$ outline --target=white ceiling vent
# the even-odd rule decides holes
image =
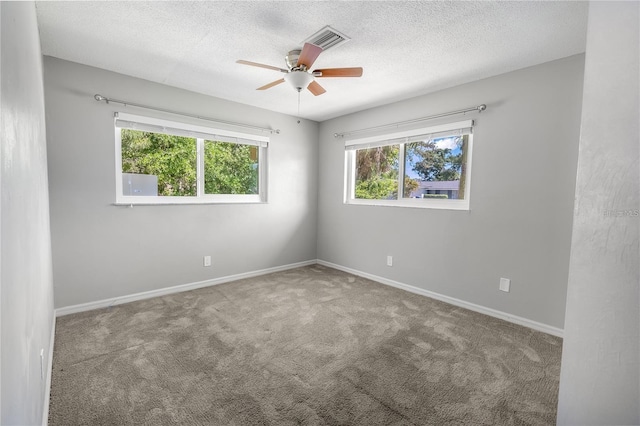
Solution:
[[[302,42],[301,44],[304,45],[304,43],[310,43],[320,47],[325,51],[329,49],[337,46],[347,42],[351,39],[344,34],[334,29],[329,26],[326,26]]]

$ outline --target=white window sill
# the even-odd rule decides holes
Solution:
[[[468,200],[436,200],[414,199],[390,200],[351,199],[349,199],[344,203],[348,205],[365,205],[372,206],[395,207],[409,208],[432,209],[457,210],[465,210],[469,211],[470,209]]]
[[[119,206],[147,205],[200,205],[223,204],[267,204],[267,202],[261,199],[258,195],[255,196],[236,196],[214,197],[141,197],[119,198],[112,205]]]
[[[263,204],[269,204],[266,202],[185,202],[179,203],[165,202],[159,203],[125,202],[117,202],[110,205],[117,206],[131,207],[136,206],[159,206],[182,205],[229,205],[252,204],[256,205]]]

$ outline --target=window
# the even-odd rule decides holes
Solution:
[[[170,204],[193,203],[266,202],[266,157],[269,138],[262,136],[246,134],[128,114],[116,113],[115,123],[116,143],[116,204]]]
[[[469,209],[471,152],[473,120],[469,120],[402,132],[358,139],[347,140],[345,146],[345,202],[349,204],[360,204],[453,209]]]

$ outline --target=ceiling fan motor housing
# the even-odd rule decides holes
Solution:
[[[285,60],[287,65],[290,70],[295,68],[297,64],[301,51],[300,49],[295,49],[297,50],[292,50],[288,52],[287,56],[285,56]]]

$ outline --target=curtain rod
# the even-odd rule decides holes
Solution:
[[[165,109],[153,107],[135,103],[105,97],[99,94],[95,94],[94,99],[99,102],[104,101],[107,103],[114,103],[146,109],[177,115],[204,120],[216,123],[239,127],[266,132],[279,134],[281,129],[275,129],[265,128],[239,123],[214,119],[206,117],[183,113]]]
[[[366,132],[377,130],[381,130],[392,127],[397,127],[403,125],[444,117],[454,115],[461,114],[469,112],[476,111],[482,112],[487,108],[485,104],[482,104],[478,106],[455,111],[448,112],[429,116],[405,121],[383,125],[339,133],[334,133],[335,138]]]

